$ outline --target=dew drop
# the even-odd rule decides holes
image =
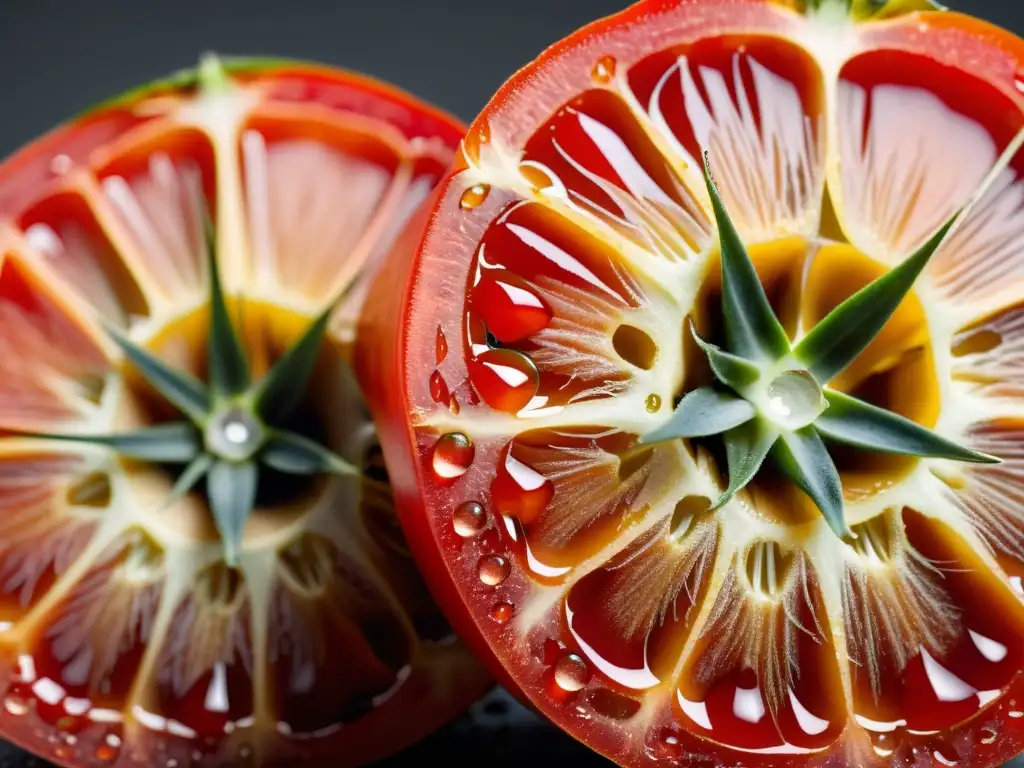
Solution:
[[[467,471],[473,460],[475,448],[471,440],[464,433],[449,433],[442,436],[435,445],[433,453],[432,464],[435,474],[439,477],[445,479],[453,479],[461,476]]]
[[[552,311],[528,281],[511,271],[502,269],[486,269],[473,289],[471,296],[473,314],[479,319],[486,330],[502,343],[512,343],[534,335],[549,325],[553,316]]]
[[[484,121],[477,127],[476,134],[477,141],[481,144],[488,144],[491,140],[490,122]]]
[[[982,728],[979,735],[979,739],[982,744],[988,745],[992,744],[997,740],[999,733],[996,727],[992,725],[989,725]]]
[[[436,332],[435,353],[436,364],[440,364],[447,357],[448,351],[448,344],[444,333],[440,325],[439,325]]]
[[[122,738],[120,734],[116,731],[108,731],[97,746],[94,754],[97,760],[107,763],[111,763],[117,760],[121,752]]]
[[[26,714],[30,707],[31,699],[25,684],[15,683],[8,691],[4,699],[4,707],[7,713],[16,716],[20,716]]]
[[[468,363],[468,370],[475,390],[486,404],[492,408],[509,413],[516,413],[525,408],[537,393],[539,387],[540,375],[533,361],[526,355],[518,351],[506,349],[489,349]]]
[[[616,61],[614,57],[610,56],[602,56],[595,64],[592,70],[592,78],[599,83],[606,84],[612,80],[616,72]]]
[[[475,184],[464,191],[461,195],[459,205],[464,210],[471,210],[481,205],[486,199],[490,191],[490,186],[486,184]]]
[[[514,613],[514,607],[509,602],[498,602],[490,609],[490,615],[493,620],[499,624],[505,624],[511,619]]]
[[[791,370],[783,373],[774,379],[768,386],[765,393],[767,402],[764,415],[784,428],[793,430],[802,428],[813,422],[826,408],[827,404],[820,386],[806,370]]]
[[[453,513],[453,528],[460,537],[468,538],[478,535],[484,528],[486,524],[486,513],[482,505],[475,501],[469,501],[458,506]]]
[[[431,396],[435,403],[447,404],[450,399],[450,392],[447,383],[439,371],[435,369],[432,374],[429,381]]]
[[[652,394],[648,395],[645,401],[646,410],[650,413],[655,413],[660,410],[662,403],[662,398],[657,394]]]
[[[678,732],[670,728],[664,728],[659,731],[655,745],[655,751],[658,757],[662,758],[671,759],[679,758],[682,753],[682,745]]]
[[[589,678],[589,671],[583,659],[576,654],[570,654],[559,659],[555,666],[554,673],[555,683],[563,690],[571,692],[582,690]]]
[[[72,169],[72,160],[67,154],[58,154],[51,159],[50,166],[50,172],[56,176],[64,176]]]
[[[491,554],[486,556],[481,559],[478,565],[478,575],[481,582],[490,586],[496,586],[502,583],[510,574],[511,570],[511,566],[507,558],[500,555]]]

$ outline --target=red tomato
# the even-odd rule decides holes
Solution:
[[[366,375],[410,541],[453,621],[510,685],[565,731],[622,765],[997,765],[1024,748],[1024,601],[1023,357],[1024,228],[1021,139],[1024,44],[1009,33],[962,15],[928,10],[925,0],[784,2],[761,0],[645,0],[559,42],[510,79],[474,122],[452,169],[439,185],[433,211],[410,230],[364,319]],[[725,461],[712,443],[678,440],[645,447],[636,439],[664,424],[682,395],[708,379],[686,325],[720,330],[716,231],[701,171],[704,150],[771,301],[790,334],[795,336],[917,245],[979,190],[984,193],[883,332],[836,384],[1003,460],[998,466],[836,454],[856,543],[841,542],[795,487],[767,474],[718,511],[707,509],[723,488]]]
[[[299,412],[307,427],[378,483],[343,478],[262,486],[244,534],[238,568],[226,568],[204,495],[198,491],[163,509],[173,478],[159,467],[123,460],[99,446],[23,437],[15,432],[101,432],[135,427],[166,419],[163,407],[103,331],[109,323],[169,362],[202,376],[207,339],[205,211],[215,211],[221,275],[231,303],[244,298],[242,340],[257,372],[267,369],[327,301],[359,274],[371,274],[401,227],[439,179],[463,133],[458,121],[382,83],[309,63],[207,60],[199,67],[100,107],[21,150],[0,167],[0,521],[0,735],[60,765],[350,765],[378,759],[420,738],[462,710],[489,685],[483,669],[455,639],[419,577],[396,521],[377,440],[347,364],[362,292],[357,289],[339,309]]]

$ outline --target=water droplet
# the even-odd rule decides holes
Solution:
[[[589,671],[583,659],[576,654],[570,654],[559,659],[555,666],[554,675],[556,684],[563,690],[571,692],[582,690],[589,678]]]
[[[679,733],[671,728],[663,728],[658,733],[654,748],[656,753],[659,758],[676,759],[680,757],[682,753],[682,746]]]
[[[783,373],[774,379],[765,390],[766,404],[764,412],[770,419],[786,429],[798,429],[806,426],[815,420],[828,406],[820,386],[807,371],[790,370]]]
[[[511,413],[518,413],[531,401],[538,391],[540,375],[533,361],[526,355],[518,351],[506,349],[489,349],[468,362],[468,369],[474,389],[486,404],[495,409]]]
[[[57,176],[62,176],[67,174],[72,168],[72,160],[67,154],[58,154],[51,159],[50,166],[50,172]]]
[[[4,699],[4,707],[7,713],[16,716],[20,716],[27,713],[33,700],[30,688],[27,683],[19,683],[15,682],[10,686]]]
[[[440,325],[439,325],[436,332],[435,354],[436,364],[439,365],[446,357],[448,353],[448,344],[444,333]]]
[[[447,383],[439,371],[435,369],[431,375],[429,382],[431,396],[435,403],[448,404],[450,397],[450,392]]]
[[[451,413],[457,415],[460,411],[460,407],[457,399],[453,393],[450,398],[448,406]]]
[[[616,61],[614,57],[610,56],[602,56],[595,64],[591,73],[594,80],[600,83],[605,84],[609,83],[615,75],[616,71]]]
[[[459,477],[467,471],[473,460],[475,448],[471,440],[465,435],[461,433],[449,433],[442,436],[435,445],[433,453],[432,465],[435,473],[438,477],[445,479],[451,479]]]
[[[486,269],[472,292],[472,306],[475,314],[486,328],[495,338],[504,343],[513,343],[533,335],[548,326],[553,316],[552,312],[530,283],[515,273],[502,269]]]
[[[475,536],[483,530],[487,521],[486,513],[482,505],[475,501],[469,501],[458,506],[453,513],[453,528],[458,535],[467,538]]]
[[[514,613],[514,607],[509,602],[498,602],[490,609],[490,615],[493,620],[500,624],[505,624],[511,619]]]
[[[995,725],[987,725],[980,730],[979,738],[981,743],[987,745],[994,743],[999,735],[999,731]]]
[[[122,738],[119,732],[113,730],[106,733],[97,747],[94,754],[97,759],[102,762],[112,763],[119,757],[122,745]]]
[[[490,123],[487,120],[480,122],[476,129],[476,138],[479,143],[484,144],[490,143],[491,139]]]
[[[464,191],[460,198],[460,207],[464,210],[471,210],[482,204],[486,199],[490,191],[490,186],[486,184],[475,184]]]
[[[662,403],[662,398],[658,395],[653,393],[648,395],[645,401],[646,410],[650,413],[655,413],[660,410]]]
[[[485,584],[491,586],[495,586],[500,584],[510,575],[511,569],[511,564],[506,558],[500,555],[491,554],[484,557],[479,561],[478,568],[478,573],[480,581]]]

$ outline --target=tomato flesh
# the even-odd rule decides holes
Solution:
[[[403,524],[416,532],[414,548],[454,623],[503,678],[564,730],[622,765],[685,763],[777,765],[1000,764],[1023,747],[1016,705],[1021,689],[1021,473],[1013,437],[1018,434],[1019,192],[1021,115],[1018,88],[1024,49],[1016,38],[963,16],[889,4],[877,19],[854,19],[827,2],[819,14],[797,3],[648,1],[579,31],[513,77],[476,120],[427,217],[405,235],[419,250],[395,256],[394,272],[409,275],[403,291],[366,316],[361,331],[372,349],[392,340],[393,357],[365,363],[364,375],[381,384],[370,400],[385,429],[388,464],[412,475],[400,492]],[[704,151],[776,313],[794,337],[906,255],[980,188],[980,201],[875,341],[833,385],[1005,459],[989,469],[837,450],[855,546],[835,540],[805,495],[767,471],[738,500],[710,513],[724,483],[724,458],[714,444],[694,440],[643,446],[636,439],[664,422],[684,393],[711,380],[687,326],[714,340],[722,333],[716,233],[700,171]]]
[[[265,373],[339,289],[374,271],[401,228],[436,184],[462,135],[462,126],[449,117],[386,86],[352,74],[300,63],[226,62],[216,88],[192,74],[138,91],[59,128],[0,165],[0,339],[5,361],[0,393],[0,696],[4,704],[0,735],[60,765],[352,765],[379,759],[432,732],[487,689],[489,677],[454,636],[418,574],[395,515],[378,443],[349,366],[363,288],[352,292],[335,316],[292,426],[347,456],[372,481],[277,478],[261,487],[242,540],[238,568],[227,568],[205,498],[197,489],[164,509],[173,476],[165,467],[127,460],[96,446],[24,436],[25,432],[119,432],[180,417],[118,352],[103,328],[112,325],[171,364],[205,379],[209,323],[203,215],[215,221],[222,281],[255,375]]]

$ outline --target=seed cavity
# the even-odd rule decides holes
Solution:
[[[951,350],[954,357],[961,357],[989,352],[1004,342],[1002,336],[998,333],[989,329],[980,329],[973,332],[969,331],[956,340]]]
[[[326,590],[333,578],[333,547],[321,538],[308,535],[304,535],[283,550],[278,557],[282,577],[295,592],[310,597],[318,596]]]
[[[94,472],[72,483],[67,489],[66,496],[67,503],[72,506],[98,508],[105,508],[110,505],[112,498],[112,489],[110,477],[106,472]]]
[[[867,565],[874,566],[884,566],[889,564],[894,556],[894,543],[892,533],[892,527],[889,514],[883,514],[853,527],[853,531],[858,537],[848,544],[861,556]]]
[[[200,573],[196,581],[195,593],[197,600],[212,608],[231,613],[236,611],[243,599],[244,591],[244,583],[241,573],[236,569],[229,567],[222,561],[210,566]]]
[[[779,544],[774,541],[757,541],[748,548],[745,555],[745,572],[750,589],[759,600],[778,602],[783,594],[792,557],[784,553]]]
[[[676,504],[671,520],[669,530],[669,537],[676,542],[682,541],[693,528],[699,516],[707,511],[711,504],[711,500],[707,496],[695,495],[687,495]]]
[[[658,353],[658,346],[648,333],[632,325],[624,324],[618,327],[612,337],[612,342],[615,352],[625,361],[635,367],[645,370],[650,370],[655,364]]]

